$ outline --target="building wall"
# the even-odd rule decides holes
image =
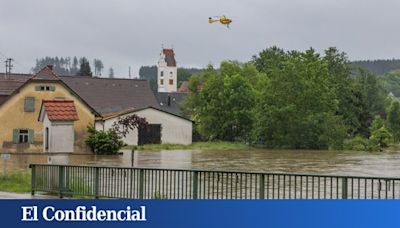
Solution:
[[[166,56],[162,55],[163,56],[158,63],[157,72],[158,93],[159,92],[177,92],[177,67],[168,67],[164,59],[165,57]],[[171,79],[173,80],[173,84],[171,86],[169,83],[170,78]],[[162,86],[160,82],[162,78],[164,82]],[[162,77],[161,72],[164,72]]]
[[[44,118],[43,125],[43,133],[42,131],[43,139],[43,146],[44,152],[64,152],[72,153],[74,150],[74,124],[72,121],[64,122],[51,122],[48,118],[47,113]],[[44,136],[46,126],[49,130],[49,147],[47,151],[45,148],[45,140]]]
[[[49,100],[62,97],[68,100],[73,100],[78,114],[79,120],[74,123],[75,139],[75,152],[89,152],[89,151],[84,142],[87,135],[87,124],[94,124],[95,116],[91,112],[91,110],[76,97],[65,87],[61,84],[56,82],[49,83],[30,81],[22,89],[8,100],[0,106],[0,121],[1,125],[0,130],[0,146],[2,146],[4,151],[17,152],[43,152],[43,123],[39,122],[38,119],[42,100],[44,99]],[[34,129],[34,143],[29,145],[15,144],[13,142],[13,129],[22,129]],[[25,97],[35,97],[35,112],[24,112],[24,107]],[[54,91],[36,91],[34,87],[40,85],[56,86]]]
[[[188,120],[151,108],[141,110],[120,116],[121,117],[132,114],[137,114],[138,116],[146,118],[147,122],[151,124],[161,124],[161,144],[183,144],[187,145],[192,143],[192,122]],[[130,133],[122,140],[129,145],[137,145],[138,141],[138,130],[136,129]],[[100,122],[96,123],[96,129],[101,130],[105,130],[110,129],[113,124],[118,118],[117,117],[110,119],[106,120],[104,123]]]

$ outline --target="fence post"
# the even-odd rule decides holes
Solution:
[[[60,198],[63,198],[63,191],[65,187],[64,178],[64,169],[65,167],[61,165],[59,167],[59,192]]]
[[[132,169],[130,169],[130,197],[131,199],[135,198],[133,196],[134,187],[133,187],[134,185],[134,181],[133,183],[134,179],[134,170]]]
[[[198,199],[198,171],[193,171],[193,178],[192,189],[192,193],[193,199]]]
[[[95,199],[99,199],[99,167],[96,167],[95,170]]]
[[[261,199],[265,199],[265,176],[264,174],[260,174],[259,190],[259,194],[260,192],[259,197]]]
[[[347,199],[348,197],[348,178],[346,177],[342,177],[342,199]]]
[[[139,199],[143,199],[144,193],[144,171],[145,170],[141,169],[139,171]]]
[[[31,195],[33,196],[35,194],[36,184],[36,167],[35,165],[31,165]]]

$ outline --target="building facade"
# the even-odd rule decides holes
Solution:
[[[75,122],[79,120],[79,117],[73,100],[55,100],[43,100],[42,102],[41,109],[39,115],[39,119],[43,124],[43,152],[63,153],[70,153],[74,152],[75,134],[75,130],[74,128]]]
[[[163,144],[182,144],[187,145],[192,143],[192,133],[193,123],[192,121],[177,115],[152,107],[128,111],[106,118],[100,121],[96,121],[96,130],[107,130],[112,128],[113,123],[117,121],[119,117],[124,117],[129,115],[136,114],[137,116],[145,118],[149,126],[145,129],[135,129],[127,134],[123,141],[129,145],[137,145],[150,143],[154,144],[158,143]],[[148,142],[148,136],[151,135],[153,141]]]
[[[75,133],[74,144],[74,151],[88,152],[84,142],[87,135],[87,125],[91,123],[94,124],[96,116],[100,116],[89,106],[73,91],[56,76],[49,65],[27,80],[10,95],[7,98],[0,106],[0,142],[4,151],[11,152],[35,152],[42,151],[43,141],[43,124],[38,121],[39,113],[41,108],[42,100],[48,100],[61,99],[70,100],[74,101],[76,111],[80,117],[74,124],[74,135]]]
[[[160,52],[160,57],[157,66],[157,74],[158,92],[167,93],[173,92],[177,92],[177,66],[173,49],[163,49],[161,53]]]

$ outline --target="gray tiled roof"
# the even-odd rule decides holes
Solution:
[[[148,81],[144,80],[128,79],[119,79],[97,78],[77,76],[66,76],[60,78],[83,99],[98,112],[102,114],[107,113],[120,112],[128,109],[137,108],[142,108],[150,106],[159,107],[156,99],[150,88]]]
[[[157,100],[151,90],[148,81],[144,80],[128,79],[122,79],[96,78],[81,76],[60,76],[59,78],[94,109],[101,114],[120,112],[129,109],[137,109],[152,106],[159,109],[159,107]],[[23,75],[13,74],[9,79],[5,80],[4,75],[0,74],[0,94],[9,95],[16,89],[33,76],[31,75]],[[43,80],[49,80],[48,75],[43,75]]]
[[[23,84],[25,83],[25,81],[29,79],[29,78],[33,76],[29,74],[13,74],[9,77],[11,78],[6,78],[4,73],[0,73],[0,95],[10,95],[12,92]]]
[[[163,93],[159,92],[155,94],[157,98],[159,105],[160,109],[164,111],[172,113],[179,116],[182,116],[183,114],[179,105],[188,95],[188,93]],[[169,100],[170,102],[167,101]]]

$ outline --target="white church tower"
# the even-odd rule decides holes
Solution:
[[[158,92],[164,92],[168,93],[173,92],[177,92],[177,69],[176,62],[173,49],[167,49],[163,48],[162,52],[160,53],[160,57],[158,63],[157,70]]]

